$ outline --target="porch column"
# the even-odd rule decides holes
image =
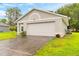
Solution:
[[[19,35],[20,31],[20,25],[21,24],[17,23],[17,35]]]
[[[27,24],[28,23],[24,22],[23,27],[24,27],[24,31],[27,32]]]

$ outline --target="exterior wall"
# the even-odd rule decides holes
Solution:
[[[17,22],[21,22],[25,21],[23,22],[31,21],[40,20],[41,19],[46,20],[46,18],[53,18],[54,19],[58,17],[59,16],[57,16],[47,13],[35,10],[33,11],[28,14],[23,18],[19,21]],[[36,14],[37,14],[37,16],[32,16]],[[38,17],[38,15],[39,15],[39,16]]]
[[[39,11],[35,10],[33,11],[28,14],[23,18],[19,21],[17,23],[17,33],[18,35],[21,31],[21,26],[25,27],[24,28],[24,31],[26,31],[28,35],[36,35],[36,34],[41,36],[42,35],[51,36],[55,36],[56,34],[60,34],[62,38],[65,34],[65,30],[67,27],[63,22],[61,17],[55,15],[51,15],[51,14]],[[40,20],[51,20],[57,21],[55,23],[51,22],[53,23],[41,23],[39,24],[40,23],[36,24],[26,24],[30,21],[34,21],[32,22],[39,21]],[[68,22],[68,18],[67,21],[65,22]],[[65,18],[64,20],[66,20]],[[49,19],[49,18],[50,18],[51,19]],[[24,24],[21,24],[22,23]],[[68,25],[68,24],[67,23],[67,25]],[[50,26],[49,27],[49,25],[50,25]],[[43,35],[43,33],[44,33],[44,34]]]
[[[69,19],[68,18],[63,18],[61,19],[61,30],[62,30],[62,38],[66,33],[67,32],[67,26],[69,26]],[[63,22],[63,19],[64,19],[65,23]],[[66,23],[66,24],[65,24]]]
[[[68,25],[65,25],[62,21],[61,19],[61,24],[62,28],[61,26],[62,30],[62,34],[63,32],[62,36],[64,36],[66,34],[67,28]]]
[[[0,26],[0,32],[4,32],[9,31],[9,28],[4,26]]]
[[[46,36],[55,36],[56,34],[60,34],[62,38],[65,34],[65,29],[66,31],[67,27],[62,21],[62,18],[58,18],[60,19],[54,19],[56,20],[54,24],[54,22],[49,23],[51,22],[45,23],[40,23],[34,24],[36,23],[31,24],[27,23],[29,24],[25,23],[24,23],[21,25],[20,26],[18,30],[20,33],[21,31],[21,26],[25,27],[24,28],[24,31],[28,32],[27,33],[27,35],[33,35]],[[17,26],[17,28],[18,28],[18,27]],[[43,35],[43,33],[44,33],[44,34]]]
[[[48,18],[52,19],[53,21],[53,18],[56,22],[58,16],[52,15],[48,13],[43,12],[35,10],[31,12],[19,21],[17,23],[17,33],[18,35],[21,31],[21,25],[18,24],[23,23],[24,29],[25,32],[27,29],[27,25],[28,21],[33,21],[44,20],[48,20]],[[35,16],[34,17],[34,15],[35,15]],[[36,15],[37,15],[37,16],[36,17]]]
[[[64,17],[61,19],[67,24],[65,25],[69,26],[69,19]]]
[[[62,38],[66,33],[67,27],[67,25],[63,23],[62,18],[58,20],[57,19],[56,25],[56,29],[55,27],[56,33],[56,34],[60,34]]]

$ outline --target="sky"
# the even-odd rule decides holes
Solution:
[[[6,11],[8,8],[17,7],[21,10],[22,14],[24,14],[28,12],[30,10],[34,8],[46,10],[55,11],[61,7],[65,5],[67,5],[67,3],[0,3],[0,18],[6,18]]]

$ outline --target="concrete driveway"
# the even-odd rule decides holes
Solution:
[[[37,50],[41,48],[42,46],[48,42],[49,39],[50,41],[51,37],[37,36],[27,36],[27,38],[21,38],[19,37],[15,39],[9,40],[0,41],[0,56],[31,56],[35,54]]]

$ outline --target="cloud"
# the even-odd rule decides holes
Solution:
[[[32,5],[32,6],[36,4],[34,3],[28,3],[28,5]]]
[[[0,5],[7,7],[16,7],[17,5],[16,4],[12,4],[8,3],[9,4],[5,3],[3,3]]]
[[[2,18],[6,16],[5,11],[1,10],[0,11],[0,17],[2,17]]]
[[[10,7],[14,7],[27,5],[34,6],[36,4],[32,3],[0,3],[0,6],[3,7],[3,6]]]

